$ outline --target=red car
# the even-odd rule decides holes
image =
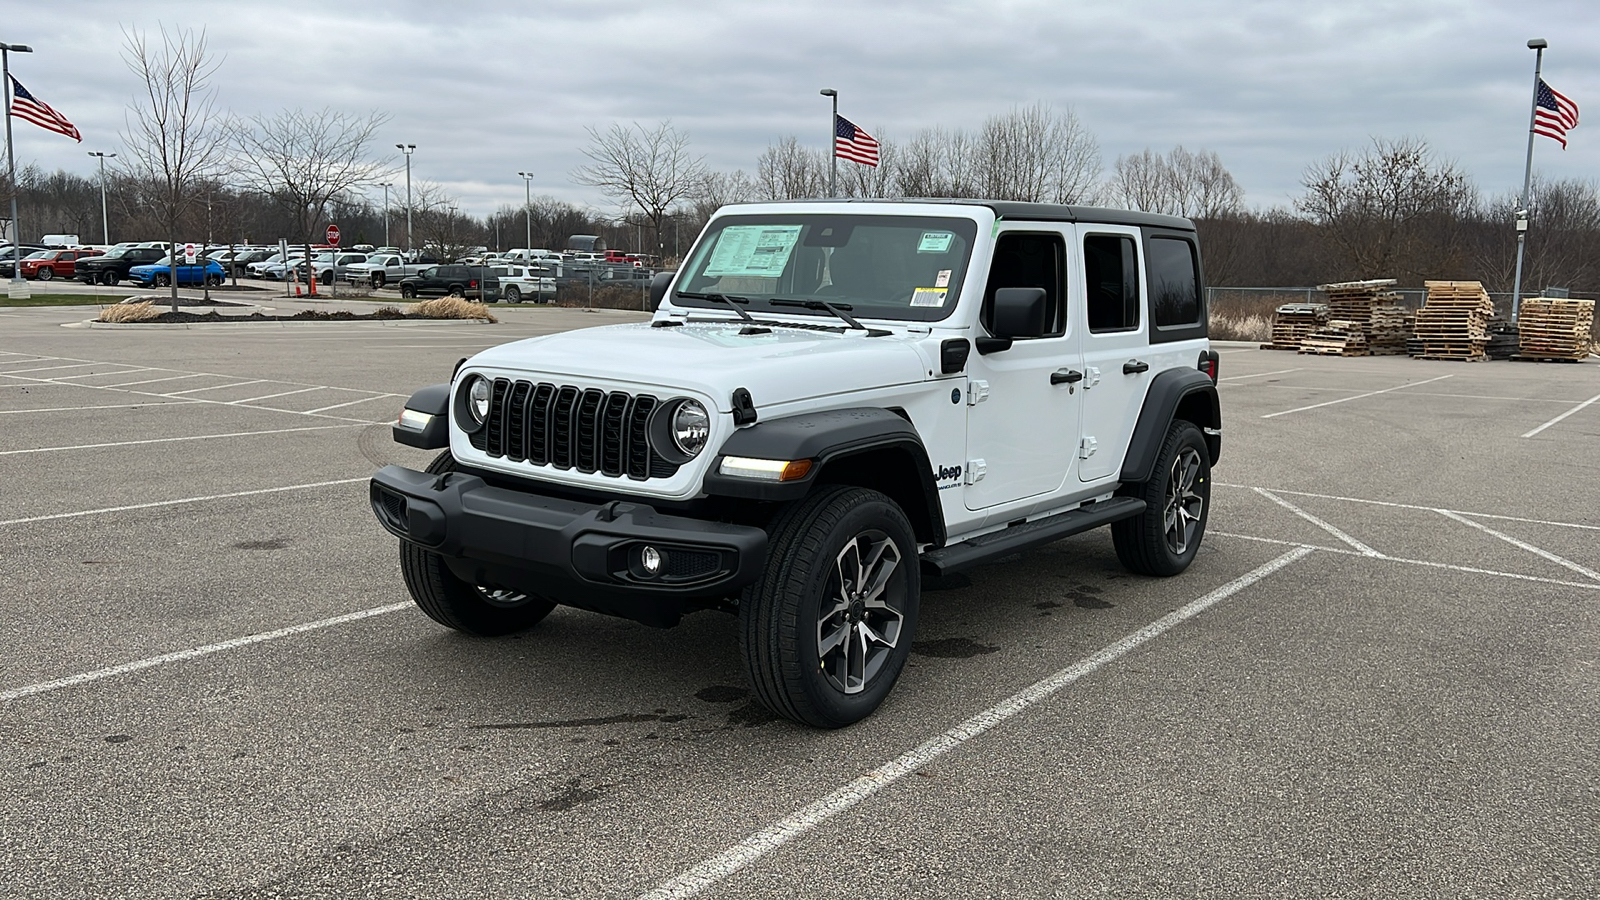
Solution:
[[[86,257],[101,255],[102,251],[96,250],[55,250],[36,253],[25,258],[20,263],[20,273],[25,278],[35,278],[44,281],[57,277],[70,278],[74,277],[76,260]]]

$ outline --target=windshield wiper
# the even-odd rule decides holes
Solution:
[[[678,291],[678,296],[694,299],[705,299],[725,303],[747,324],[741,328],[739,334],[744,335],[761,334],[770,333],[770,329],[759,323],[737,304],[749,302],[749,298],[718,293],[707,293]]]
[[[835,304],[824,300],[810,299],[770,298],[767,302],[773,306],[784,306],[826,311],[831,313],[843,321],[852,329],[866,331],[868,336],[885,336],[893,333],[888,331],[864,326],[847,312],[854,308],[848,304]]]
[[[743,320],[747,322],[756,322],[753,318],[737,304],[750,302],[748,298],[744,297],[727,295],[719,293],[707,293],[679,291],[678,296],[694,299],[703,299],[726,303]]]

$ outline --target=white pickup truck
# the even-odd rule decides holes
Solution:
[[[438,264],[438,260],[425,256],[412,263],[406,262],[403,254],[393,253],[376,253],[368,256],[366,263],[353,264],[347,267],[341,266],[344,277],[352,285],[362,283],[369,284],[375,288],[381,287],[387,283],[399,281],[403,278],[418,274],[421,270]]]
[[[519,303],[528,298],[538,303],[547,303],[555,297],[557,286],[554,277],[541,276],[539,269],[524,265],[513,264],[501,266],[496,266],[491,270],[499,279],[500,299],[508,303]]]

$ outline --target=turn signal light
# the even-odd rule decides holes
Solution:
[[[736,457],[730,456],[723,458],[719,468],[720,473],[727,476],[774,482],[787,482],[801,480],[810,472],[813,464],[812,459],[788,460],[776,460]]]

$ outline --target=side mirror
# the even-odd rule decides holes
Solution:
[[[996,337],[1009,339],[1039,337],[1047,332],[1049,321],[1046,291],[1042,288],[997,288],[994,297],[991,329]]]
[[[675,273],[668,271],[658,273],[652,278],[649,289],[650,310],[653,312],[657,310],[664,299]]]

